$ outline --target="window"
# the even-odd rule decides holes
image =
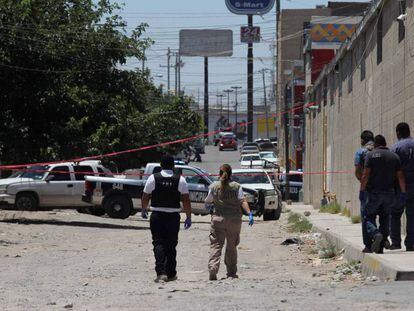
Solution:
[[[50,175],[51,175],[55,176],[49,181],[70,181],[71,179],[68,166],[58,166],[51,169]]]
[[[398,25],[399,23],[398,30],[398,42],[401,42],[405,37],[405,27],[404,20],[398,20]],[[403,15],[401,14],[406,14],[406,0],[400,0],[398,1],[399,7],[398,12],[398,16]]]
[[[361,36],[361,41],[359,51],[360,51],[359,56],[357,61],[361,62],[360,63],[360,81],[362,81],[365,79],[366,73],[366,39],[365,34],[364,32]]]
[[[377,65],[378,65],[382,62],[383,50],[383,17],[382,12],[378,18],[377,29]]]
[[[85,180],[85,176],[88,175],[93,175],[93,170],[91,166],[86,166],[76,165],[78,166],[74,166],[75,178],[75,179],[79,181],[80,179],[81,181]]]
[[[186,169],[182,169],[182,174],[188,184],[198,184],[203,183],[204,180],[203,180],[202,176],[201,176],[192,170]]]

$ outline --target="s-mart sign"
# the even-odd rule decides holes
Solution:
[[[273,7],[275,3],[275,0],[225,0],[226,5],[229,10],[233,13],[243,15],[263,15],[269,12]]]

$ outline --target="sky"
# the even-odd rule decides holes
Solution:
[[[217,93],[222,94],[224,90],[234,86],[240,86],[238,102],[240,110],[245,110],[247,101],[246,91],[247,85],[247,44],[240,43],[240,27],[247,25],[247,17],[242,15],[236,15],[228,11],[224,0],[154,0],[150,1],[136,0],[123,0],[124,7],[120,14],[128,23],[128,29],[132,29],[143,22],[150,24],[145,35],[156,41],[146,53],[147,59],[146,66],[150,71],[156,85],[164,84],[165,89],[167,84],[167,69],[162,67],[167,65],[167,48],[177,51],[179,47],[179,29],[202,29],[206,28],[219,29],[233,29],[233,39],[234,49],[232,57],[217,57],[209,59],[209,87],[210,103],[213,107],[217,102]],[[261,27],[262,41],[258,44],[254,44],[254,105],[262,105],[264,96],[262,74],[257,72],[263,68],[273,69],[273,64],[271,47],[274,43],[276,18],[275,7],[273,10],[262,17],[255,15],[253,24]],[[184,66],[181,71],[181,86],[185,93],[194,96],[197,102],[203,103],[204,77],[203,57],[183,57]],[[327,0],[281,0],[281,9],[304,8],[312,8],[319,4],[327,4]],[[266,82],[267,92],[271,91],[271,73],[266,72]],[[128,66],[141,68],[141,62],[137,60],[130,60]],[[171,69],[171,88],[174,89],[174,70]],[[231,106],[234,102],[234,95],[230,94]],[[223,104],[227,104],[227,99],[223,97]]]

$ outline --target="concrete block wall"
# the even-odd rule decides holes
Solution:
[[[396,141],[395,127],[399,122],[404,121],[410,124],[414,130],[414,19],[413,0],[407,0],[407,14],[405,39],[398,43],[398,23],[397,19],[399,12],[398,1],[384,0],[379,8],[383,17],[383,56],[381,64],[377,64],[377,28],[378,13],[370,22],[341,60],[342,64],[340,68],[348,73],[342,83],[342,96],[339,96],[339,89],[334,87],[326,89],[328,101],[325,107],[319,100],[320,112],[306,115],[306,137],[305,172],[317,173],[326,170],[331,173],[326,175],[326,190],[335,193],[341,205],[350,208],[353,214],[359,214],[358,190],[359,183],[354,176],[354,154],[360,145],[360,134],[362,130],[367,129],[371,130],[376,134],[381,134],[385,136],[390,146]],[[318,206],[323,195],[324,183],[324,174],[305,174],[305,202]],[[366,72],[365,79],[361,81],[361,50],[366,50],[365,56]],[[321,91],[322,83],[315,86],[308,97],[318,98],[317,93]],[[327,140],[325,146],[323,142],[324,128],[324,115],[327,121]],[[352,91],[348,91],[348,79],[352,79]],[[326,75],[342,75],[333,70]],[[329,101],[333,93],[333,104]],[[326,167],[324,167],[324,154],[326,158]]]

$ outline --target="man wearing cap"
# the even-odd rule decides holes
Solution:
[[[180,201],[183,201],[183,208],[187,217],[184,224],[185,229],[191,228],[191,206],[187,184],[184,178],[174,171],[174,159],[170,156],[164,156],[161,161],[161,171],[150,176],[147,181],[143,191],[142,202],[142,217],[146,219],[150,199],[151,203],[150,209],[151,211],[150,226],[154,249],[156,278],[154,282],[162,282],[173,281],[177,279],[176,263],[176,247],[178,243],[178,236],[180,225],[180,216],[181,208]]]
[[[391,149],[400,157],[402,170],[405,178],[407,195],[406,200],[400,200],[397,194],[396,203],[393,207],[391,215],[391,231],[390,235],[392,244],[390,249],[401,249],[401,217],[405,209],[406,219],[406,235],[404,243],[407,251],[414,251],[414,140],[410,135],[410,128],[408,124],[404,122],[397,124],[396,133],[398,140]],[[396,192],[400,192],[399,188]]]

